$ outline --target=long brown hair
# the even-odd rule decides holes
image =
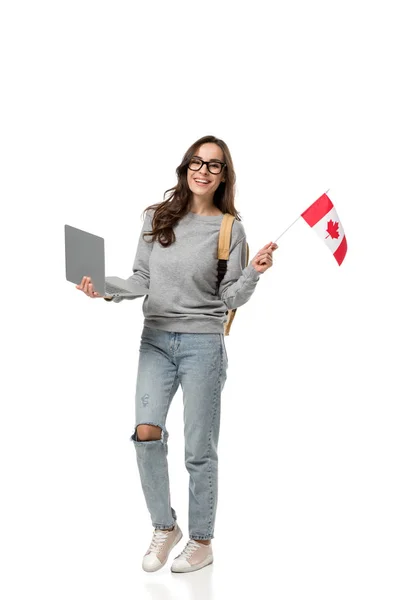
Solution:
[[[224,175],[226,180],[221,182],[214,194],[213,203],[224,213],[228,213],[234,216],[237,220],[241,221],[240,215],[234,205],[236,177],[230,152],[224,141],[212,135],[207,135],[194,142],[185,153],[181,162],[176,171],[178,182],[174,187],[164,191],[164,201],[147,207],[143,213],[150,209],[155,209],[153,220],[153,228],[151,232],[145,232],[142,236],[151,236],[151,241],[158,240],[163,247],[167,247],[176,241],[173,227],[180,219],[188,213],[192,193],[187,182],[187,169],[191,159],[201,145],[207,143],[215,143],[222,149],[226,165]]]

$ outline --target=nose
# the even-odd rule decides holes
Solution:
[[[204,175],[209,175],[209,172],[206,164],[203,164],[199,172]]]

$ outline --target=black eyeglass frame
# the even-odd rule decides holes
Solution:
[[[218,160],[204,161],[202,159],[193,157],[194,158],[191,158],[188,164],[188,168],[193,171],[197,171],[201,170],[202,166],[206,164],[208,172],[215,175],[217,174],[221,174],[223,170],[226,166],[226,163],[224,163]],[[221,170],[217,173],[212,173],[212,172],[209,167],[210,162],[211,163],[217,163],[221,166]],[[194,169],[189,166],[190,164],[193,160],[195,160],[201,162],[201,166],[197,169]]]

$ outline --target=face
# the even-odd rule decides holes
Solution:
[[[190,170],[188,167],[187,176],[188,185],[193,194],[204,199],[212,198],[220,183],[225,180],[225,171],[226,167],[218,174],[214,174],[209,171],[206,164],[203,164],[200,170],[196,171]],[[224,157],[222,149],[217,144],[211,143],[205,143],[196,150],[193,158],[198,158],[204,161],[215,161],[224,162]]]

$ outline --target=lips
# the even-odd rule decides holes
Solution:
[[[195,183],[200,186],[204,186],[209,184],[210,182],[209,180],[205,180],[201,181],[200,179],[200,181],[196,179],[194,179]]]

